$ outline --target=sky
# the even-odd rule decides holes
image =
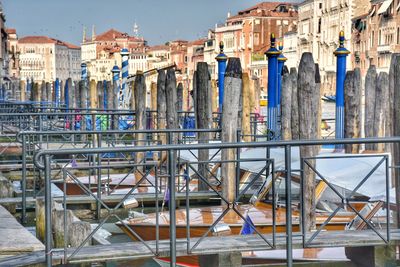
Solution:
[[[16,28],[19,37],[30,35],[45,35],[79,45],[82,39],[83,26],[87,26],[87,32],[90,36],[92,29],[92,25],[95,25],[96,33],[101,33],[111,28],[132,34],[135,21],[139,27],[139,35],[144,37],[150,45],[162,44],[168,41],[178,39],[193,40],[207,36],[208,29],[214,28],[216,23],[223,23],[229,11],[233,16],[240,10],[250,7],[260,2],[255,0],[1,0],[6,18],[6,26],[10,28]]]

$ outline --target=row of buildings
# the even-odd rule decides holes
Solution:
[[[127,48],[129,52],[129,73],[134,74],[137,70],[146,71],[176,65],[179,72],[178,78],[190,91],[197,62],[204,61],[208,63],[212,78],[217,79],[217,63],[215,58],[219,51],[219,42],[224,42],[224,53],[229,57],[237,57],[241,59],[243,70],[248,72],[250,76],[259,78],[262,89],[266,88],[267,76],[267,60],[264,54],[270,45],[269,35],[274,32],[278,39],[284,43],[284,54],[288,59],[286,63],[287,67],[297,67],[303,52],[312,52],[315,62],[319,63],[324,94],[335,94],[335,82],[336,60],[333,53],[338,46],[338,34],[343,29],[346,37],[345,47],[351,51],[347,64],[348,68],[360,67],[363,75],[372,63],[380,70],[388,70],[391,53],[400,51],[400,0],[307,0],[299,4],[280,2],[263,2],[239,12],[232,16],[228,15],[224,24],[214,26],[204,38],[193,41],[175,40],[162,45],[149,46],[143,37],[138,36],[137,31],[132,35],[112,29],[97,35],[94,26],[90,37],[84,31],[80,47],[58,40],[44,36],[28,36],[18,39],[15,29],[4,29],[4,16],[0,20],[3,24],[1,37],[7,41],[0,57],[8,58],[7,63],[3,63],[3,74],[22,79],[31,78],[38,80],[52,80],[56,78],[65,79],[70,76],[75,80],[80,79],[80,62],[86,62],[91,79],[100,80],[111,80],[111,68],[116,64],[121,67],[121,48]]]

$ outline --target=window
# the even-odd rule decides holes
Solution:
[[[259,45],[259,33],[254,33],[254,45],[257,46]]]

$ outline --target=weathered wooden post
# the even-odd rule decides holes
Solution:
[[[80,107],[84,112],[87,111],[87,92],[86,81],[81,80],[79,83],[79,87],[80,103]],[[82,130],[86,130],[86,119],[82,116],[80,124],[81,127],[79,128]],[[82,136],[83,138],[86,136]]]
[[[131,110],[135,110],[136,109],[135,94],[134,92],[135,82],[134,81],[130,82],[127,86],[128,88],[126,89],[131,91],[131,93],[127,95],[130,97],[129,102],[129,107]]]
[[[113,93],[114,87],[113,89],[113,85],[111,81],[107,81],[107,85],[106,83],[107,89],[106,87],[107,93],[107,98],[106,105],[105,109],[110,110],[114,109],[113,108],[113,101],[115,97]]]
[[[68,78],[66,82],[65,99],[65,103],[68,110],[73,109],[74,107],[74,102],[75,94],[72,79],[70,78]]]
[[[317,113],[318,111],[317,118],[317,123],[316,127],[317,131],[317,139],[321,139],[322,138],[321,133],[322,110],[322,101],[321,96],[322,98],[321,85],[321,80],[320,73],[319,64],[316,63],[315,66],[315,77],[316,91],[319,93],[315,95],[314,100],[317,104]],[[320,145],[319,147],[318,145],[316,153],[318,153],[320,149]]]
[[[39,83],[37,82],[33,82],[32,95],[31,93],[32,97],[32,101],[36,102],[37,104],[40,100]]]
[[[166,93],[165,89],[166,83],[166,75],[164,70],[159,70],[158,72],[157,85],[157,128],[160,129],[165,129],[166,127]],[[161,133],[158,139],[163,143],[161,144],[166,144],[166,135]]]
[[[90,108],[92,109],[96,109],[97,107],[97,85],[96,81],[92,79],[90,82],[90,89],[89,87],[90,95]],[[95,129],[95,126],[93,126],[92,129]]]
[[[215,79],[212,79],[211,81],[212,99],[212,112],[218,112],[218,108],[219,104],[218,99],[218,90],[217,83]]]
[[[177,90],[177,111],[182,111],[183,109],[182,110],[183,104],[183,85],[180,81],[180,83],[178,83]]]
[[[49,105],[52,101],[51,97],[52,95],[52,84],[50,82],[46,82],[46,98]]]
[[[279,44],[279,49],[280,53],[278,57],[278,65],[277,74],[278,72],[277,79],[277,91],[276,98],[277,108],[277,112],[278,116],[281,116],[281,101],[282,81],[282,73],[284,65],[287,59],[283,54],[283,44],[281,41]]]
[[[357,68],[353,71],[348,71],[345,82],[345,138],[361,138],[361,77],[360,70],[361,69]],[[345,148],[346,153],[359,153],[359,145],[353,144],[355,145],[346,145]]]
[[[26,85],[25,81],[21,80],[20,80],[19,84],[20,90],[20,101],[26,101]]]
[[[96,105],[98,109],[103,109],[104,107],[104,90],[103,81],[98,81],[97,84],[97,89],[96,87],[97,94],[96,99],[97,105]]]
[[[152,81],[150,90],[151,98],[151,117],[152,127],[153,129],[157,129],[157,121],[156,123],[157,117],[157,85],[154,81],[153,83]]]
[[[41,82],[40,91],[40,98],[41,104],[45,104],[44,101],[45,103],[47,99],[46,94],[46,84],[44,80]]]
[[[175,69],[171,68],[167,70],[166,79],[165,92],[166,90],[166,110],[167,118],[166,120],[168,129],[178,129],[179,127],[178,123],[177,102],[177,91],[176,82]],[[176,143],[178,136],[179,135],[173,134],[173,139]]]
[[[292,67],[290,70],[290,74],[289,75],[291,83],[292,92],[291,97],[292,95],[291,102],[291,136],[293,140],[298,140],[299,138],[299,112],[298,91],[298,76],[296,68]]]
[[[292,102],[292,85],[291,78],[288,72],[285,72],[282,77],[281,106],[281,119],[282,135],[282,139],[285,140],[291,140],[292,138],[291,118]]]
[[[204,62],[197,63],[196,78],[196,94],[197,98],[196,109],[197,107],[196,113],[197,129],[211,129],[212,119],[211,100],[210,75],[208,69],[208,64]],[[199,173],[204,179],[208,181],[208,163],[199,163],[198,167]],[[205,162],[209,160],[209,149],[202,149],[198,151],[198,158],[199,162]],[[210,136],[210,132],[198,132],[198,143],[208,143]],[[198,184],[199,191],[204,191],[209,189],[206,183],[199,179]]]
[[[366,139],[374,136],[374,128],[375,106],[375,100],[376,89],[377,73],[375,65],[371,65],[368,70],[366,75],[365,82],[365,125],[364,130]],[[366,150],[374,150],[374,145],[372,144],[365,144]]]
[[[255,106],[254,108],[256,112],[260,112],[260,99],[261,95],[260,82],[259,78],[257,76],[253,76],[252,79],[253,80],[254,92],[255,97],[254,98]]]
[[[248,73],[244,72],[242,75],[242,123],[242,127],[243,140],[246,142],[251,142],[250,112],[251,114],[250,97],[250,78]]]
[[[218,78],[219,98],[219,112],[222,112],[223,107],[224,93],[224,83],[226,67],[226,63],[228,58],[224,53],[223,51],[224,47],[224,43],[221,41],[219,45],[220,49],[220,53],[217,55],[216,59],[218,63]]]
[[[145,79],[144,75],[142,71],[137,71],[135,78],[134,86],[135,104],[135,117],[136,121],[135,122],[136,130],[145,130],[146,128],[147,117],[146,114],[146,88]],[[136,136],[136,145],[140,146],[144,146],[146,143],[146,133],[138,133]],[[144,160],[145,152],[136,152],[135,163],[137,164],[143,164]],[[143,167],[138,168],[143,173]],[[138,180],[135,181],[138,182]]]
[[[386,127],[386,120],[391,119],[388,118],[389,108],[389,75],[384,72],[380,72],[377,79],[376,93],[375,98],[376,100],[375,105],[374,130],[374,137],[385,137],[387,128]],[[381,151],[379,152],[384,152],[385,148],[385,144],[374,144],[374,150]]]
[[[335,50],[334,54],[337,58],[336,84],[336,118],[335,122],[336,124],[335,131],[335,135],[336,139],[344,138],[344,84],[346,72],[346,58],[350,52],[344,47],[344,43],[345,39],[343,30],[339,35],[339,47]],[[337,148],[342,148],[342,145],[338,145]]]
[[[229,58],[229,59],[225,75],[224,86],[224,107],[222,111],[222,120],[221,125],[222,127],[221,142],[237,142],[237,125],[239,108],[240,94],[242,86],[242,72],[240,60],[239,58]],[[234,202],[236,195],[236,176],[235,174],[236,170],[234,162],[223,162],[221,168],[221,176],[223,188],[223,197],[230,203]],[[222,149],[221,156],[222,161],[232,161],[236,160],[236,149]]]
[[[393,127],[394,133],[393,131],[394,136],[400,136],[400,121],[399,123],[400,117],[400,54],[392,54],[391,68],[390,75],[391,73],[390,85],[390,89],[393,93],[393,117],[389,119],[393,120]],[[397,227],[400,227],[400,172],[397,167],[395,170],[395,177],[394,182],[396,194],[396,223]],[[400,144],[395,142],[394,147],[394,155],[393,166],[400,166]]]
[[[311,53],[303,53],[299,66],[298,79],[298,86],[299,124],[299,139],[315,139],[318,130],[314,128],[317,124],[317,104],[314,100],[316,94],[318,94],[315,82],[315,64]],[[316,223],[315,218],[315,209],[316,205],[315,200],[315,174],[308,166],[304,166],[303,171],[303,175],[304,183],[302,204],[304,205],[304,226],[305,231],[309,231],[315,229]],[[301,158],[311,157],[315,155],[315,147],[309,146],[302,146],[300,149],[300,154]],[[310,160],[310,164],[315,166],[315,162]]]
[[[276,104],[277,96],[277,89],[278,57],[280,52],[275,46],[276,39],[274,34],[272,32],[270,39],[271,45],[269,49],[266,53],[268,60],[268,125],[269,135],[272,139],[276,139],[277,129],[277,102]]]
[[[119,79],[120,71],[117,65],[114,65],[113,70],[112,68],[113,82],[113,92],[112,109],[114,109],[113,113],[118,109],[119,103],[119,98],[120,90]],[[112,129],[114,130],[118,130],[119,128],[119,119],[118,115],[112,115]]]

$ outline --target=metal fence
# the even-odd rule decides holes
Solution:
[[[44,171],[45,190],[46,260],[48,266],[51,266],[53,248],[51,242],[51,208],[52,198],[50,190],[53,165],[53,159],[60,156],[90,155],[101,160],[101,155],[112,153],[120,153],[124,154],[141,153],[150,151],[167,154],[167,166],[162,170],[158,168],[155,176],[167,179],[164,188],[159,186],[160,180],[155,182],[156,214],[156,220],[155,227],[156,231],[155,250],[144,241],[136,231],[125,225],[140,242],[152,252],[154,256],[158,256],[158,247],[163,241],[159,240],[159,229],[158,194],[162,194],[169,190],[169,200],[175,200],[176,194],[180,188],[177,184],[182,175],[180,170],[184,168],[186,203],[185,209],[188,216],[190,207],[189,195],[193,193],[189,189],[191,179],[187,179],[187,171],[191,170],[195,175],[193,179],[206,183],[209,189],[221,199],[224,209],[218,218],[212,222],[199,239],[193,239],[190,233],[190,217],[186,217],[186,253],[189,255],[195,252],[198,245],[206,239],[206,237],[228,212],[232,212],[243,221],[247,221],[246,216],[239,209],[243,196],[261,175],[265,184],[268,178],[271,177],[272,232],[270,236],[266,236],[253,226],[249,225],[266,244],[257,249],[262,250],[275,248],[277,238],[276,229],[277,221],[275,211],[277,204],[275,183],[278,172],[285,181],[284,191],[285,218],[284,237],[286,241],[287,261],[288,265],[292,266],[293,231],[292,192],[292,173],[298,173],[302,176],[306,165],[314,171],[341,200],[341,207],[348,206],[356,218],[361,220],[368,229],[372,229],[374,233],[380,237],[383,244],[387,243],[391,240],[390,233],[390,215],[389,210],[386,206],[386,220],[383,225],[387,236],[382,235],[378,226],[372,224],[370,218],[352,206],[353,197],[364,183],[368,180],[378,167],[384,164],[386,175],[386,192],[384,202],[390,204],[389,181],[389,172],[390,164],[387,155],[382,155],[377,165],[372,168],[356,187],[351,189],[351,193],[345,197],[313,166],[312,161],[317,159],[322,160],[333,160],[328,157],[302,158],[299,170],[292,167],[292,148],[299,147],[343,144],[400,143],[400,137],[382,138],[323,140],[278,141],[260,142],[236,143],[184,144],[155,145],[130,147],[107,147],[48,150],[41,151],[34,155],[34,163],[40,170]],[[215,179],[216,184],[210,183],[210,179],[201,174],[195,166],[205,163],[209,166],[219,164],[236,164],[236,169],[240,169],[242,165],[249,161],[262,163],[260,168],[254,175],[241,189],[236,189],[234,201],[228,201],[218,188],[219,180]],[[242,158],[243,153],[238,153],[235,160],[229,160],[215,159],[213,155],[207,162],[199,162],[196,158],[183,161],[177,156],[179,152],[188,151],[200,151],[206,149],[217,151],[228,149],[234,149],[238,150],[264,148],[266,153],[256,158]],[[331,219],[335,217],[339,209],[334,210],[320,226],[316,232],[310,232],[304,228],[304,178],[301,177],[298,223],[302,226],[296,234],[302,237],[304,247],[313,246],[313,242],[328,225]],[[177,240],[177,227],[182,227],[176,223],[176,201],[169,201],[169,239],[171,266],[175,266],[176,262]],[[270,154],[271,150],[277,148],[283,150],[283,163],[280,170],[276,168],[277,163]],[[136,184],[123,196],[122,201],[134,196],[133,192],[142,182],[146,180],[149,173],[145,171]],[[82,188],[108,210],[107,218],[116,214],[104,204],[101,199],[88,188],[81,184]],[[65,254],[65,261],[73,260],[84,244],[80,245],[69,255]],[[110,168],[100,160],[91,167],[96,172],[103,168]],[[70,176],[79,183],[79,180],[70,175],[70,167],[64,166],[62,170],[64,181],[66,176]],[[241,181],[236,174],[235,178],[237,185]],[[354,155],[351,157],[368,157],[368,155]],[[141,165],[133,164],[132,169],[137,168]],[[353,235],[355,230],[351,229],[348,234]],[[99,192],[103,184],[97,184]],[[91,236],[101,228],[97,227]],[[64,202],[69,197],[64,194]],[[124,220],[117,218],[123,225]],[[116,206],[122,206],[123,201]],[[62,250],[66,253],[67,247]],[[154,167],[151,163],[150,169]]]

